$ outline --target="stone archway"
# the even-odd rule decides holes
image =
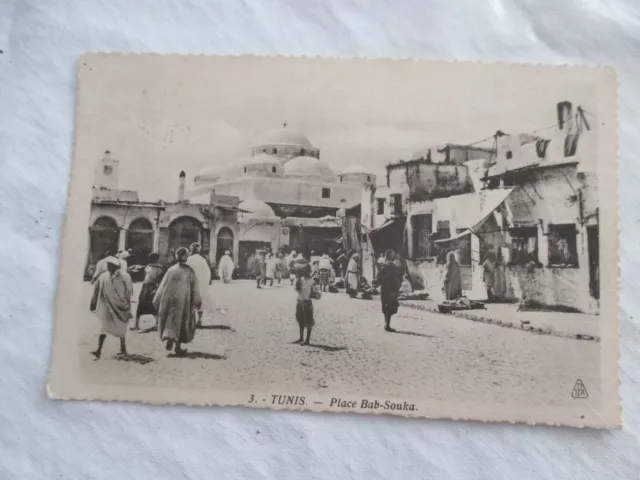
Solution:
[[[128,261],[130,265],[146,265],[148,262],[148,256],[153,250],[153,236],[154,232],[152,223],[147,218],[141,217],[132,221],[126,233],[126,249],[130,249],[132,253]]]
[[[231,252],[233,258],[234,246],[234,234],[232,230],[228,227],[222,227],[218,232],[217,236],[216,249],[216,265],[218,264],[220,259],[224,254],[227,250]]]
[[[93,224],[90,228],[90,238],[89,265],[95,265],[97,261],[104,257],[107,251],[115,255],[118,249],[119,233],[119,228],[116,221],[112,218],[108,216],[101,216],[95,220]]]
[[[201,222],[194,218],[189,216],[181,216],[172,221],[169,226],[169,249],[174,251],[181,247],[189,248],[192,243],[197,242],[202,244],[203,236],[203,228]]]

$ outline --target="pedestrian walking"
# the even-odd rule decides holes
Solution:
[[[120,338],[120,355],[126,355],[126,335],[128,322],[131,317],[131,299],[133,292],[133,286],[129,274],[121,269],[120,259],[111,256],[106,258],[107,270],[100,275],[95,283],[90,306],[90,310],[95,313],[100,321],[102,327],[98,340],[98,349],[92,352],[96,359],[100,359],[102,350],[107,334]]]
[[[461,277],[459,265],[454,251],[447,253],[447,264],[444,282],[444,291],[446,300],[454,300],[461,297],[462,295]]]
[[[197,326],[201,326],[204,313],[212,311],[211,299],[209,287],[211,280],[211,271],[209,263],[200,255],[201,247],[199,243],[195,242],[190,247],[191,253],[185,263],[194,271],[198,281],[199,291],[199,296],[201,300],[198,312]]]
[[[327,291],[328,286],[332,268],[331,261],[328,254],[323,254],[318,266],[319,268],[319,276],[320,288],[322,292]]]
[[[155,323],[157,327],[157,312],[153,304],[153,299],[164,274],[165,269],[159,262],[159,253],[151,252],[148,257],[149,263],[145,268],[145,276],[139,296],[134,326],[131,327],[131,330],[139,330],[140,317],[143,315],[154,315]]]
[[[186,248],[180,247],[176,253],[177,263],[167,271],[157,291],[153,302],[158,313],[159,333],[161,340],[166,342],[166,349],[170,350],[175,346],[175,356],[183,356],[188,352],[181,348],[182,344],[191,342],[195,336],[197,320],[197,313],[201,307],[202,301],[196,272],[187,264],[188,252]]]
[[[276,259],[272,253],[268,253],[265,260],[265,280],[264,285],[268,281],[270,282],[270,286],[273,286],[273,282],[275,275],[276,263]]]
[[[345,279],[346,283],[346,292],[350,297],[355,298],[357,294],[358,290],[360,276],[359,273],[359,266],[358,264],[359,256],[356,252],[351,257],[347,266],[346,277]]]
[[[218,275],[223,283],[230,283],[233,277],[234,265],[233,261],[230,256],[230,251],[226,250],[219,263]]]
[[[254,266],[254,274],[256,281],[256,285],[258,289],[262,288],[262,284],[264,279],[265,267],[265,260],[263,251],[259,250],[256,254]]]
[[[108,270],[107,263],[108,259],[112,256],[112,250],[107,249],[104,254],[102,259],[97,262],[94,273],[92,277],[91,284],[94,284],[100,276],[100,275]]]
[[[295,316],[299,326],[300,336],[298,342],[302,345],[309,345],[312,330],[315,324],[313,304],[311,299],[317,299],[321,298],[321,292],[313,279],[311,279],[311,266],[307,263],[299,266],[297,270],[297,278],[295,286],[297,293],[297,299]],[[304,336],[306,328],[306,338]]]
[[[277,255],[275,269],[275,277],[277,280],[277,284],[281,284],[283,278],[286,278],[287,274],[286,262],[282,253],[278,253]]]
[[[402,276],[402,272],[395,262],[395,252],[392,250],[387,250],[385,254],[385,262],[380,265],[380,271],[378,277],[378,282],[380,286],[382,310],[385,322],[385,331],[390,332],[396,332],[390,325],[391,317],[397,313],[399,305],[398,297],[399,298]]]
[[[487,294],[487,302],[492,302],[494,299],[495,271],[496,266],[493,255],[491,252],[488,252],[484,261],[482,265],[483,269],[483,281]]]
[[[127,260],[130,256],[130,252],[126,250],[124,251],[119,252],[118,257],[120,261],[121,269],[126,272],[128,271],[128,260]]]

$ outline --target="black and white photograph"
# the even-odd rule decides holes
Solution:
[[[619,426],[618,368],[617,117],[615,73],[602,68],[389,60],[276,57],[85,54],[79,61],[74,156],[61,259],[49,394],[58,399],[117,400],[394,415],[605,428]]]

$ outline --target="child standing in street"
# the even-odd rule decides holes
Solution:
[[[312,299],[318,299],[322,296],[320,290],[311,276],[311,269],[309,264],[305,264],[299,268],[295,288],[297,292],[296,319],[299,325],[300,333],[300,337],[298,341],[301,345],[309,345],[311,333],[313,327],[315,323],[314,318],[314,313]],[[306,327],[306,339],[303,335]]]

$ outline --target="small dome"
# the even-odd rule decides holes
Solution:
[[[359,174],[374,175],[369,171],[363,166],[359,164],[352,164],[343,170],[340,175],[353,174]]]
[[[257,140],[253,146],[254,148],[264,146],[299,146],[306,149],[316,149],[307,138],[306,136],[285,127],[280,129],[269,131],[262,134]]]
[[[219,180],[224,170],[218,167],[206,167],[197,173],[194,178],[194,182],[210,182]]]
[[[304,156],[299,156],[292,159],[285,164],[285,176],[306,177],[316,178],[333,181],[335,180],[335,175],[326,162],[319,160],[314,157]]]
[[[242,216],[255,217],[261,217],[266,218],[277,217],[271,207],[265,203],[258,200],[252,199],[248,199],[239,203],[238,208],[247,211],[251,213],[243,213]]]

